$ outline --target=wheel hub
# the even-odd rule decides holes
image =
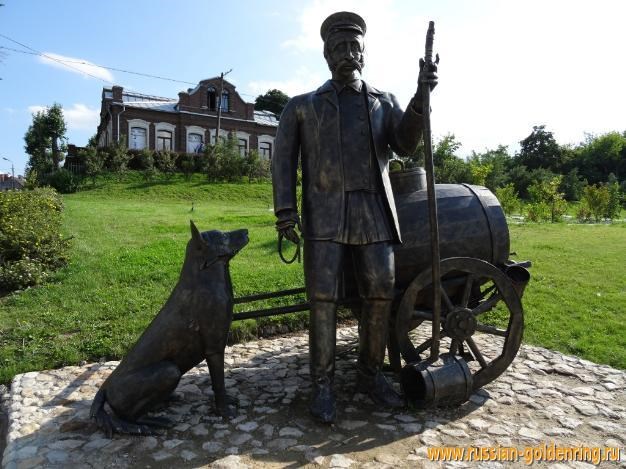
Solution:
[[[477,322],[471,310],[467,308],[457,308],[446,315],[444,326],[444,330],[450,338],[463,341],[471,337],[475,333]]]

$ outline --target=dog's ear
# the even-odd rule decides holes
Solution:
[[[190,220],[190,226],[191,230],[192,238],[199,246],[201,246],[205,244],[199,231],[192,220]]]

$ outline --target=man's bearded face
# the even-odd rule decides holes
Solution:
[[[355,74],[360,74],[364,66],[364,58],[363,54],[364,50],[363,36],[354,31],[341,31],[331,34],[325,43],[324,50],[324,55],[330,70],[333,74],[333,77],[342,78],[347,78],[354,77]]]

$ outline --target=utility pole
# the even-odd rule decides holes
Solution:
[[[219,141],[219,137],[221,125],[222,98],[223,94],[223,90],[224,76],[230,73],[233,70],[231,69],[226,72],[222,72],[220,76],[220,89],[218,98],[217,115],[217,126],[215,140],[215,144],[217,145]]]
[[[12,189],[15,190],[15,179],[14,170],[14,166],[13,162],[5,157],[2,157],[2,159],[11,163],[12,181]]]

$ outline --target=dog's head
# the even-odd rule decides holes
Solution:
[[[243,229],[226,232],[215,230],[200,233],[195,224],[191,220],[191,230],[192,238],[187,245],[188,261],[191,253],[199,270],[203,270],[218,262],[226,263],[248,244],[248,229]]]

